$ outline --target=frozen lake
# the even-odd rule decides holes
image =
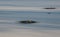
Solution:
[[[60,37],[60,0],[0,0],[0,37]],[[18,23],[18,21],[22,21],[22,20],[33,20],[33,21],[37,21],[38,23],[32,23],[32,24],[22,24],[22,23]],[[55,9],[48,9],[48,8],[55,8]],[[47,9],[46,9],[47,8]]]
[[[0,37],[59,37],[60,35],[60,12],[51,12],[49,13],[51,14],[47,14],[50,12],[39,12],[27,11],[0,11]],[[39,23],[28,24],[24,24],[18,23],[18,21],[22,21],[23,20],[33,20],[38,22]]]

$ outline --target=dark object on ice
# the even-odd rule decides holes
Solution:
[[[48,12],[48,14],[51,14],[51,12]]]
[[[43,8],[46,9],[57,9],[55,8]]]
[[[28,20],[24,21],[19,21],[19,23],[29,24],[32,23],[38,23],[36,21]]]

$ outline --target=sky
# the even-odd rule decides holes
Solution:
[[[60,4],[59,6],[60,0],[0,0],[0,6],[18,6],[22,7],[20,6],[27,7],[43,7],[54,6],[52,7],[56,6],[54,7],[60,6]]]
[[[13,8],[14,9],[13,7],[17,8],[16,7],[22,7],[23,8],[23,7],[29,7],[30,10],[30,7],[32,8],[32,7],[59,7],[60,8],[60,0],[0,0],[0,7],[1,9],[0,10],[3,10],[4,7],[6,9],[8,6],[9,8]],[[31,9],[32,11],[33,9]],[[1,7],[2,6],[2,7]],[[35,9],[35,8],[34,8]],[[38,10],[39,10],[39,9]]]

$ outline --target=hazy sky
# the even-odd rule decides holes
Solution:
[[[42,10],[43,8],[48,7],[58,7],[59,9],[57,9],[59,12],[60,10],[60,4],[60,0],[0,0],[0,10],[16,10],[14,11],[19,10],[20,11],[21,10],[28,11],[26,10],[34,11],[38,10],[39,11],[49,11],[47,10]],[[39,7],[39,8],[35,8],[35,7]],[[42,8],[40,8],[40,7],[41,7]],[[50,11],[51,11],[51,10],[50,9]],[[55,11],[56,11],[57,10],[55,10]]]
[[[18,6],[22,7],[20,6],[25,7],[50,7],[48,6],[56,7],[60,7],[60,3],[59,5],[60,1],[60,0],[0,0],[0,6]]]

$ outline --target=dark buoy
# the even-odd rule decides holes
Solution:
[[[48,14],[51,14],[51,12],[48,12]]]
[[[46,9],[57,9],[55,8],[43,8]]]
[[[19,21],[19,23],[27,24],[36,23],[38,23],[36,21],[28,20],[24,21]]]

